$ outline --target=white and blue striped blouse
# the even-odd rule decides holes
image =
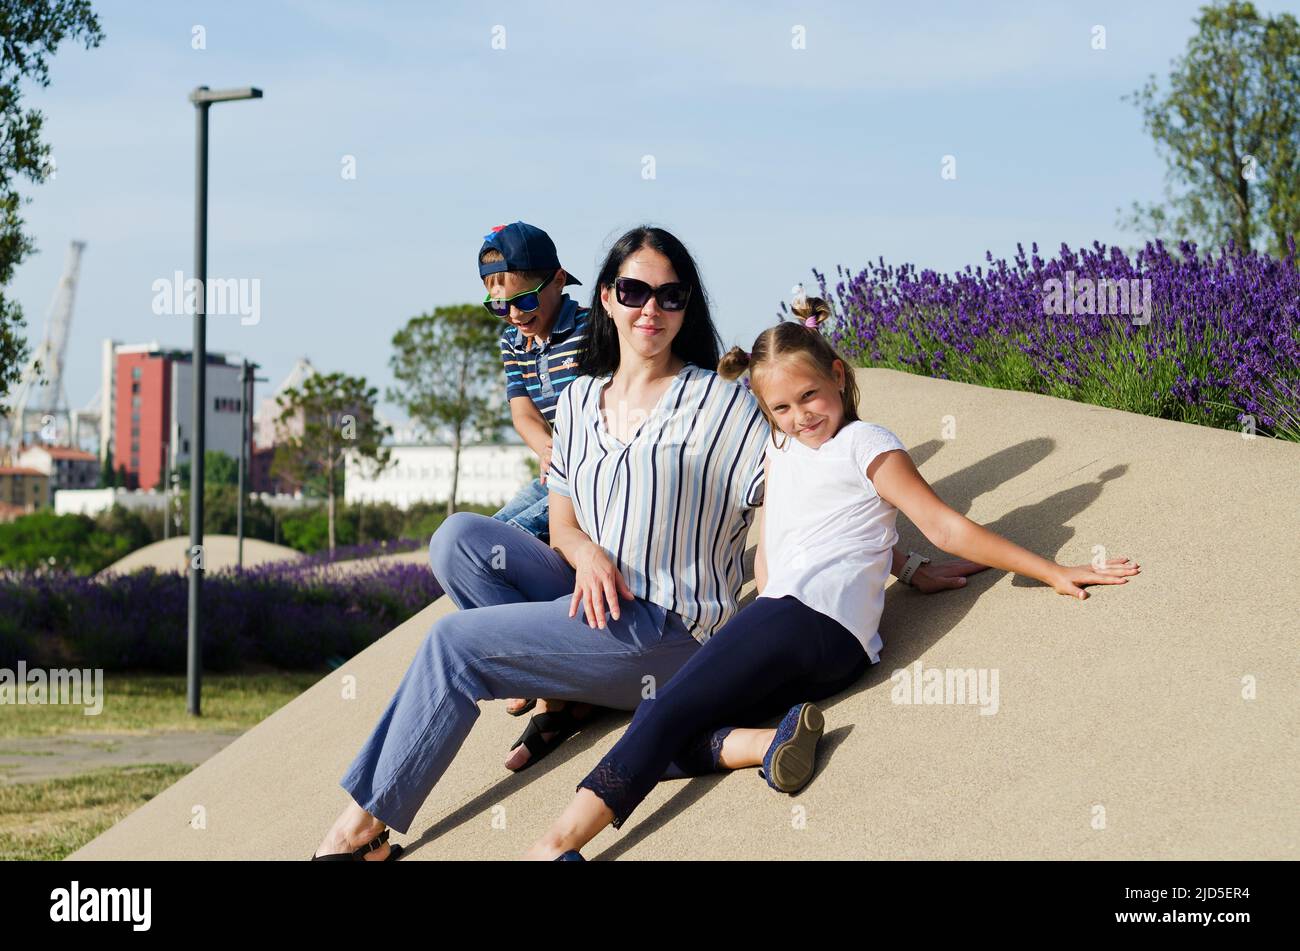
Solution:
[[[599,393],[613,375],[577,377],[562,393],[557,405],[548,489],[571,498],[579,527],[611,556],[634,595],[682,615],[693,637],[703,643],[736,613],[742,584],[745,537],[756,506],[762,504],[764,451],[771,432],[754,396],[739,383],[727,381],[714,372],[689,363],[685,365],[627,445],[608,432],[599,412]]]

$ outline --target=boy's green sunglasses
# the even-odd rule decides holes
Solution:
[[[491,297],[490,292],[483,301],[485,307],[495,317],[504,318],[508,317],[512,305],[522,312],[530,312],[536,310],[540,304],[539,292],[554,280],[554,275],[546,279],[534,289],[522,292],[506,299],[496,299]]]

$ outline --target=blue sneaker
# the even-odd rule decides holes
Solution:
[[[581,862],[586,861],[577,850],[568,850],[555,858],[553,861],[576,861]]]
[[[790,708],[777,728],[775,737],[765,756],[759,774],[773,789],[792,794],[804,787],[813,776],[816,748],[824,730],[824,715],[814,703],[806,702]]]

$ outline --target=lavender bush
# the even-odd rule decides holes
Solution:
[[[1194,243],[1182,242],[1175,254],[1159,242],[1149,243],[1131,260],[1122,250],[1097,243],[1076,252],[1063,244],[1056,258],[1044,261],[1035,243],[1028,258],[1020,244],[1012,263],[985,253],[989,265],[948,275],[879,261],[854,275],[839,266],[833,290],[822,273],[813,271],[824,297],[833,302],[837,319],[829,323],[828,336],[844,356],[863,366],[883,366],[944,379],[1045,394],[1170,419],[1220,427],[1254,427],[1259,433],[1300,441],[1300,276],[1293,237],[1285,260],[1228,248],[1216,256],[1199,254]],[[1081,288],[1103,282],[1149,293],[1150,312],[1141,314],[1142,293],[1128,300],[1129,312],[1114,314],[1115,294],[1096,293],[1089,308]],[[1051,313],[1052,289],[1062,287],[1081,289],[1072,313]]]
[[[205,670],[223,672],[270,666],[279,669],[323,669],[331,661],[351,657],[435,600],[442,593],[427,564],[389,564],[370,573],[339,575],[297,562],[210,573],[203,585],[203,657]],[[108,670],[185,671],[187,579],[184,575],[147,571],[91,579],[66,572],[12,572],[0,576],[0,667],[14,668],[20,658],[31,667],[101,667]]]
[[[327,549],[308,556],[293,563],[300,566],[329,564],[335,562],[375,557],[417,550],[427,543],[427,539],[423,541],[413,538],[400,538],[393,540],[376,541],[336,547],[332,553]]]

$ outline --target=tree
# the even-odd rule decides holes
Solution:
[[[1232,2],[1203,7],[1185,55],[1173,62],[1168,93],[1160,94],[1153,74],[1143,88],[1124,98],[1133,101],[1143,112],[1144,124],[1168,162],[1165,193],[1168,206],[1134,204],[1125,226],[1159,237],[1192,238],[1203,244],[1224,245],[1231,239],[1243,252],[1251,249],[1257,235],[1264,235],[1269,251],[1280,257],[1286,256],[1288,236],[1300,233],[1300,25],[1290,13],[1261,18],[1252,3]]]
[[[0,0],[0,199],[0,400],[18,380],[28,350],[19,333],[24,324],[20,306],[3,294],[18,266],[36,247],[24,230],[20,210],[26,200],[16,190],[19,177],[39,185],[53,174],[49,145],[41,141],[43,113],[20,106],[24,82],[48,88],[49,82],[47,59],[65,39],[81,40],[88,49],[97,46],[104,37],[88,0]]]
[[[13,569],[40,570],[58,569],[88,574],[101,570],[153,539],[141,516],[116,507],[94,519],[82,514],[57,515],[47,509],[22,516],[7,524],[0,524],[0,566]]]
[[[238,486],[238,460],[219,450],[205,450],[205,488],[209,485],[219,485]],[[177,464],[176,471],[181,486],[188,486],[190,479],[190,463],[187,461]]]
[[[277,447],[272,466],[272,475],[284,476],[301,485],[315,478],[322,478],[328,502],[328,542],[330,551],[334,552],[336,539],[336,499],[345,459],[351,454],[366,468],[376,472],[389,465],[390,451],[382,442],[392,430],[377,420],[375,413],[377,390],[368,386],[366,379],[337,373],[311,375],[297,388],[290,388],[280,398],[281,413],[276,422]]]
[[[413,317],[393,338],[394,353],[389,364],[400,387],[389,388],[387,398],[401,405],[410,417],[424,426],[432,435],[445,427],[452,432],[452,483],[447,505],[448,516],[455,511],[461,449],[468,430],[486,438],[510,420],[501,408],[499,346],[500,323],[479,306],[469,304],[436,308],[432,313]]]
[[[116,476],[113,460],[112,448],[110,446],[106,448],[105,456],[102,463],[99,481],[99,488],[105,488],[115,486]]]

